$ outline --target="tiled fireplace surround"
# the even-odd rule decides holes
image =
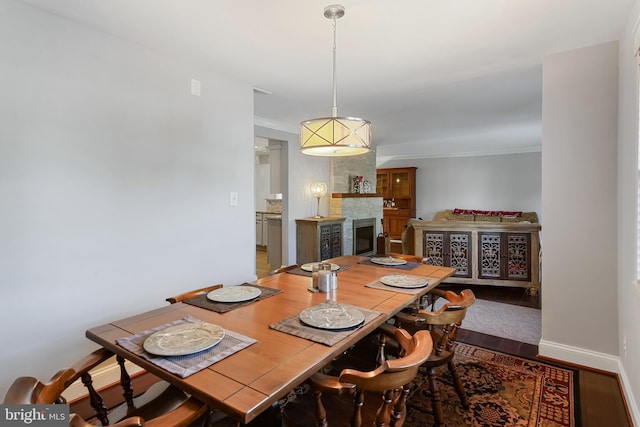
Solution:
[[[344,255],[353,255],[353,220],[360,219],[375,218],[374,246],[376,236],[382,231],[383,199],[375,194],[361,195],[352,194],[352,176],[361,176],[372,183],[372,188],[375,193],[376,177],[376,156],[374,151],[369,153],[357,156],[337,158],[332,158],[330,163],[331,173],[331,181],[329,186],[331,194],[330,203],[330,216],[346,218],[343,224],[343,237],[342,246]]]

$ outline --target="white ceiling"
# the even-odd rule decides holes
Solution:
[[[540,151],[541,117],[542,63],[544,55],[619,39],[633,0],[407,0],[394,2],[377,0],[342,0],[347,14],[337,22],[338,115],[362,117],[371,121],[379,159],[465,154]],[[296,132],[299,121],[331,115],[332,95],[332,23],[322,15],[328,0],[21,0],[31,4],[167,54],[175,55],[249,82],[253,86],[272,93],[255,95],[256,123]]]

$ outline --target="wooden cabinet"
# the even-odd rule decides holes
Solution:
[[[530,234],[523,233],[493,232],[478,232],[478,256],[479,260],[478,267],[478,277],[484,279],[512,280],[527,281],[531,280],[531,238]]]
[[[296,237],[297,263],[300,265],[311,262],[317,262],[342,255],[342,225],[346,218],[332,217],[324,217],[322,218],[312,218],[296,219],[297,231]]]
[[[377,169],[376,174],[376,193],[383,197],[383,231],[388,234],[391,239],[400,239],[401,233],[405,230],[408,220],[415,217],[416,213],[416,167],[401,168]]]
[[[428,263],[432,265],[452,267],[456,269],[453,277],[471,277],[471,259],[472,249],[471,232],[467,231],[425,231],[423,235],[423,256],[430,258]]]
[[[540,286],[540,224],[524,223],[500,223],[452,221],[427,221],[413,220],[415,247],[415,255],[428,257],[428,264],[453,267],[457,272],[446,282],[469,284],[522,287],[528,288],[531,293],[536,293]]]

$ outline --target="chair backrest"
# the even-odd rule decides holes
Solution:
[[[439,296],[447,301],[437,310],[430,310],[421,309],[417,311],[417,316],[423,319],[426,324],[433,325],[445,325],[454,322],[461,323],[466,314],[466,310],[475,303],[475,296],[472,290],[466,289],[457,294],[452,291],[446,291],[439,293]]]
[[[393,425],[400,426],[406,416],[406,400],[409,393],[409,384],[416,376],[419,368],[429,357],[432,351],[433,344],[429,332],[424,329],[411,336],[407,331],[396,328],[394,332],[395,338],[402,348],[401,357],[394,359],[386,360],[373,371],[366,372],[353,369],[343,369],[338,377],[317,373],[311,377],[311,386],[314,391],[316,425],[327,425],[327,413],[322,401],[322,394],[347,395],[356,394],[352,400],[354,410],[350,416],[352,426],[361,426],[363,421],[363,409],[365,392],[380,392],[383,397],[382,402],[376,413],[375,425],[388,426],[393,418]],[[329,417],[343,418],[349,415],[341,410]]]
[[[141,425],[174,425],[187,425],[202,416],[207,410],[206,406],[183,392],[170,386],[163,388],[156,401],[150,401],[146,392],[134,398],[134,393],[131,387],[131,380],[125,368],[124,359],[115,357],[120,368],[122,394],[125,400],[117,409],[107,408],[101,396],[94,387],[91,372],[97,366],[112,359],[115,355],[107,349],[102,348],[86,356],[71,367],[58,371],[48,382],[43,382],[33,377],[26,376],[17,378],[9,388],[3,400],[3,404],[67,404],[63,394],[76,380],[80,379],[86,388],[91,405],[96,413],[90,416],[97,418],[102,425],[113,425],[109,422],[116,420],[118,427]],[[83,418],[76,414],[70,418],[70,426],[79,426],[90,425],[83,422]],[[146,422],[137,415],[143,414],[150,420]],[[163,386],[167,383],[161,382],[158,386]],[[161,389],[157,386],[155,392]]]
[[[186,292],[176,296],[172,297],[166,298],[166,301],[172,304],[188,299],[195,297],[199,295],[207,293],[220,288],[224,286],[221,284],[217,284]]]
[[[111,425],[111,427],[147,427],[150,425],[145,422],[143,418],[135,416],[137,417],[130,417],[117,423]],[[77,414],[70,414],[69,425],[71,427],[95,427],[95,424],[88,422],[82,418]]]
[[[381,392],[399,388],[411,382],[417,374],[419,368],[428,358],[432,350],[433,344],[430,334],[426,331],[418,331],[412,336],[405,330],[399,328],[395,330],[395,338],[402,348],[402,357],[395,359],[387,359],[373,371],[366,372],[350,369],[343,370],[339,376],[339,382],[353,384],[358,389],[364,391],[377,391]]]

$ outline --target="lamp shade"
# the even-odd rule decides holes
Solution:
[[[310,190],[313,196],[317,198],[320,198],[327,194],[327,184],[323,182],[315,182],[310,185]]]
[[[302,153],[310,155],[321,156],[349,156],[363,154],[369,151],[371,146],[371,124],[369,121],[352,117],[331,117],[314,119],[302,122],[300,126],[300,149]]]

